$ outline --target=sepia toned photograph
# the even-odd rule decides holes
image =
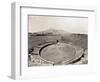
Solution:
[[[69,16],[57,16],[35,15],[28,15],[28,67],[37,66],[48,66],[65,65],[81,65],[88,64],[88,17]]]

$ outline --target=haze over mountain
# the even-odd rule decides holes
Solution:
[[[33,35],[40,35],[44,36],[49,35],[47,36],[52,35],[60,35],[69,34],[67,35],[71,34],[63,30],[52,29],[48,29],[48,30],[38,32],[30,33],[28,34]]]
[[[29,40],[29,45],[32,46],[32,45],[35,46],[33,45],[43,44],[50,41],[56,41],[57,40],[61,42],[70,43],[74,43],[72,44],[80,46],[85,49],[87,48],[88,37],[87,34],[72,33],[67,32],[63,30],[52,29],[48,29],[48,30],[38,32],[32,33],[28,33],[28,38],[29,38],[28,42]]]

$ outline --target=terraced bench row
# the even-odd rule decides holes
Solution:
[[[34,48],[31,54],[34,55],[40,55],[41,52],[43,48],[44,48],[50,45],[56,44],[58,41],[53,42],[55,41],[51,42],[48,42],[44,44],[43,44],[40,46],[38,46],[34,47]]]

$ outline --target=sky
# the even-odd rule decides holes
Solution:
[[[67,17],[53,16],[29,16],[28,19],[28,26],[29,32],[34,33],[35,32],[44,31],[50,29],[65,30],[63,31],[74,33],[78,33],[87,34],[88,30],[88,18],[74,17]]]

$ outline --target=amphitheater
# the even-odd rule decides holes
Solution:
[[[30,56],[29,54],[30,58],[28,64],[28,66],[36,66],[51,65],[61,65],[76,64],[82,64],[83,60],[81,60],[83,56],[85,50],[87,50],[87,37],[85,35],[77,34],[79,35],[69,36],[73,38],[69,39],[69,38],[64,36],[64,38],[61,37],[63,36],[56,35],[50,36],[52,35],[44,36],[36,36],[32,35],[32,37],[29,37],[29,42],[28,45],[29,43],[28,47],[29,45],[29,50],[32,49],[34,49],[31,52]],[[88,63],[85,61],[88,61],[84,59],[85,62]]]

